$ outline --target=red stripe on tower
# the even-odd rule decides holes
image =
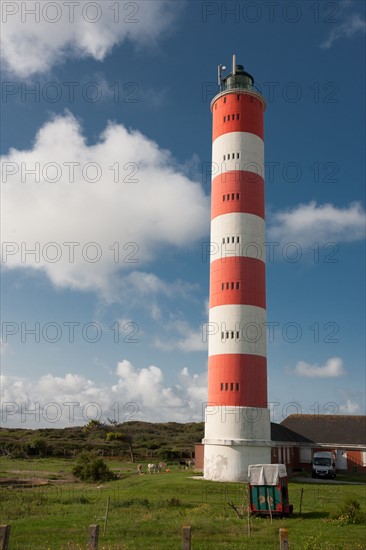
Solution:
[[[205,437],[205,478],[223,481],[239,481],[247,478],[248,464],[268,462],[270,458],[270,425],[267,407],[267,384],[265,274],[264,138],[263,125],[265,100],[253,86],[254,80],[241,65],[237,65],[234,56],[232,72],[222,78],[223,67],[219,65],[219,92],[211,102],[213,120],[212,147],[212,179],[210,288],[208,386],[208,406],[206,410]]]

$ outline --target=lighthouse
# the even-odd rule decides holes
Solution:
[[[218,66],[218,92],[211,103],[213,125],[212,140],[212,178],[210,264],[210,285],[208,339],[208,401],[205,414],[204,461],[204,478],[217,481],[247,481],[248,465],[270,463],[270,419],[267,401],[265,254],[264,159],[264,144],[263,123],[266,104],[264,98],[254,86],[254,78],[237,63],[234,54],[231,72],[223,76],[225,66]]]

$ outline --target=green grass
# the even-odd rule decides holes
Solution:
[[[89,524],[98,523],[101,530],[99,549],[168,550],[181,548],[181,530],[184,525],[192,525],[192,546],[194,550],[223,549],[279,549],[278,534],[280,526],[289,529],[290,548],[297,550],[366,550],[366,531],[363,525],[345,524],[330,518],[332,511],[339,509],[346,495],[359,499],[363,512],[366,507],[365,485],[304,484],[291,482],[289,488],[290,499],[294,506],[295,514],[293,518],[275,520],[252,518],[252,537],[247,537],[247,522],[238,518],[227,502],[232,501],[239,507],[246,499],[246,486],[242,484],[223,484],[191,479],[192,472],[175,469],[166,474],[137,476],[135,465],[113,461],[105,461],[120,473],[121,479],[101,485],[76,483],[69,477],[74,461],[52,459],[18,460],[0,459],[1,478],[33,479],[38,478],[51,479],[51,484],[30,488],[9,488],[1,485],[1,523],[11,525],[10,550],[73,550],[87,547],[87,533]],[[111,498],[106,536],[102,534],[107,497]],[[303,487],[302,517],[298,516],[300,492]]]

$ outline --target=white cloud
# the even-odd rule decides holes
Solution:
[[[171,337],[167,336],[164,340],[158,337],[155,341],[155,346],[159,349],[166,351],[180,350],[184,352],[207,351],[207,343],[203,343],[202,326],[201,324],[198,329],[192,329],[190,325],[186,321],[180,320],[171,320],[166,327],[165,327],[168,333],[172,331],[177,333],[179,337]]]
[[[365,414],[365,396],[364,392],[361,387],[359,391],[353,391],[343,387],[337,389],[339,408],[339,414]]]
[[[114,46],[129,40],[138,47],[153,48],[161,36],[170,31],[175,20],[183,4],[179,2],[172,3],[168,0],[140,0],[128,3],[109,0],[94,2],[35,2],[27,0],[20,2],[2,2],[2,17],[1,48],[4,67],[19,77],[25,77],[50,70],[54,65],[62,62],[66,59],[89,57],[102,61]],[[33,8],[36,14],[26,13]]]
[[[144,296],[159,292],[168,295],[190,291],[190,286],[178,281],[169,285],[152,274],[138,272],[141,265],[154,259],[159,254],[163,259],[165,247],[189,247],[209,231],[209,200],[199,183],[190,180],[180,171],[168,151],[159,149],[158,145],[137,131],[130,130],[111,122],[94,145],[87,145],[79,123],[69,112],[48,122],[39,130],[32,149],[25,151],[12,149],[2,159],[3,186],[2,195],[3,218],[2,236],[3,244],[3,261],[6,268],[27,268],[44,271],[55,286],[97,291],[112,296],[127,284]],[[35,176],[26,174],[26,169],[36,169],[39,174],[39,181],[35,182]],[[122,271],[128,273],[128,281],[122,282],[120,277]],[[36,249],[36,254],[26,254],[27,249]]]
[[[364,34],[366,30],[366,22],[364,18],[363,19],[359,13],[353,13],[346,16],[345,20],[341,23],[332,28],[328,35],[328,37],[321,43],[320,47],[323,49],[330,49],[335,42],[343,38],[351,38],[357,34]],[[349,3],[344,4],[345,8]]]
[[[162,421],[172,421],[185,422],[202,420],[202,404],[207,401],[207,374],[191,375],[187,369],[183,369],[179,375],[176,384],[169,386],[165,384],[163,372],[159,367],[152,365],[139,369],[125,359],[118,363],[114,374],[115,380],[110,384],[99,384],[78,374],[69,373],[62,377],[47,374],[36,380],[6,376],[1,376],[2,426],[7,427],[22,426],[28,428],[82,425],[94,418],[104,420],[111,418],[121,422],[129,420]]]
[[[340,404],[339,411],[341,414],[348,414],[353,415],[360,414],[360,410],[361,408],[359,404],[359,403],[350,399],[347,399],[346,403],[341,405]]]
[[[342,359],[337,357],[332,358],[328,359],[324,365],[312,364],[307,363],[303,361],[299,361],[296,365],[294,371],[296,375],[304,377],[317,378],[324,378],[339,377],[347,374],[343,367],[343,363]]]
[[[315,242],[348,242],[365,238],[365,223],[366,219],[365,212],[360,203],[356,202],[344,208],[339,208],[331,204],[317,205],[315,201],[308,204],[301,204],[289,211],[281,211],[274,214],[270,220],[268,233],[271,239],[282,242],[290,240],[302,244],[311,244]]]

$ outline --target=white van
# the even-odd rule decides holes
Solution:
[[[312,465],[312,477],[314,478],[321,477],[334,479],[336,477],[335,460],[335,456],[333,452],[317,452],[313,454]]]

